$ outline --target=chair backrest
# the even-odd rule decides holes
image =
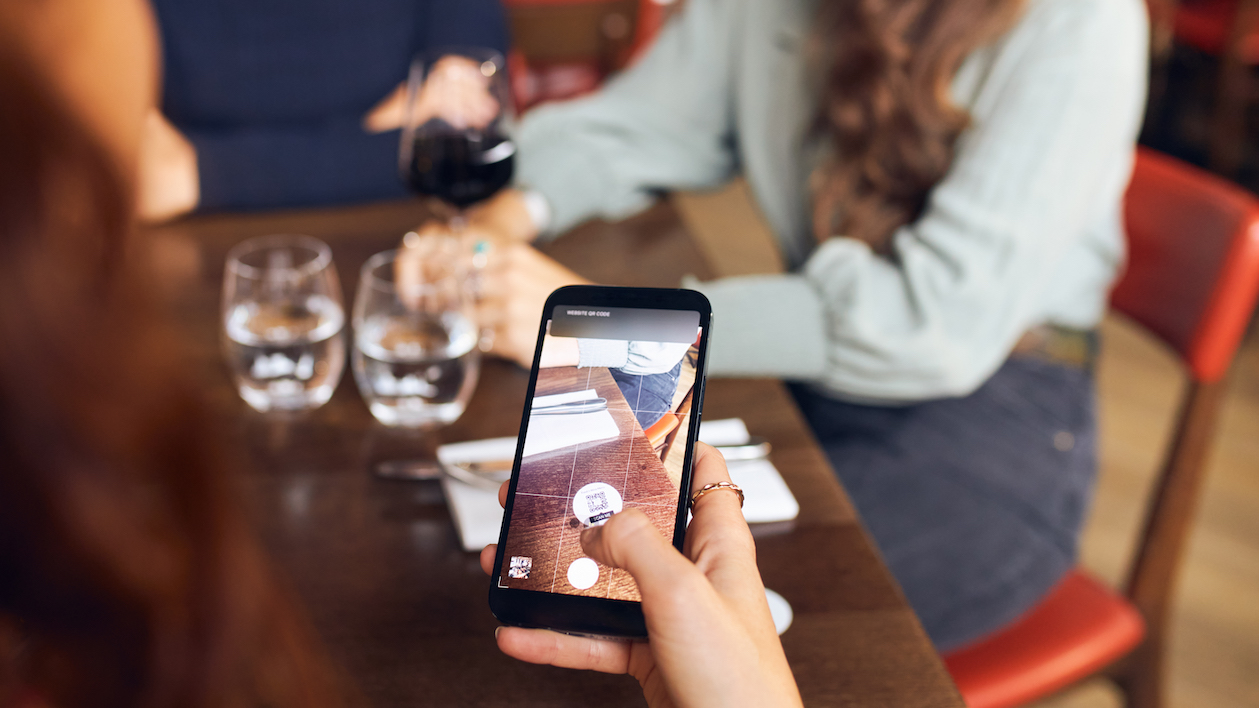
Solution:
[[[1180,356],[1192,380],[1181,405],[1170,445],[1156,481],[1124,592],[1146,618],[1147,634],[1138,652],[1147,658],[1135,663],[1148,671],[1160,671],[1174,587],[1205,473],[1206,459],[1224,390],[1223,380],[1251,317],[1259,289],[1259,200],[1234,184],[1172,158],[1140,148],[1124,206],[1130,254],[1127,269],[1112,294],[1112,304],[1170,345]],[[1162,680],[1156,677],[1140,685],[1159,686]]]
[[[1180,355],[1194,381],[1205,383],[1217,381],[1225,374],[1249,322],[1259,291],[1259,200],[1237,185],[1173,158],[1140,147],[1126,199],[1125,216],[1129,246],[1128,266],[1112,294],[1112,305],[1157,335]]]

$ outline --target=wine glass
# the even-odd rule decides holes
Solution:
[[[353,311],[354,341],[352,366],[356,382],[373,415],[384,424],[428,431],[449,424],[460,418],[475,387],[479,369],[478,335],[470,303],[457,262],[457,254],[448,249],[443,253],[436,250],[413,268],[404,284],[399,283],[395,263],[398,251],[388,251],[374,255],[363,265]]]
[[[399,155],[401,176],[415,193],[434,197],[455,210],[450,223],[455,230],[461,229],[463,210],[490,197],[506,185],[512,176],[516,147],[509,135],[511,108],[505,62],[501,54],[493,50],[475,47],[441,49],[422,54],[413,61],[409,75]]]
[[[345,363],[345,344],[341,334],[345,318],[339,281],[328,245],[312,237],[300,235],[272,235],[250,239],[233,247],[227,256],[222,303],[223,343],[224,353],[241,397],[257,411],[315,409],[329,400],[340,379]]]
[[[414,192],[436,199],[448,216],[449,232],[462,251],[463,284],[474,303],[481,299],[482,276],[491,244],[473,237],[465,229],[465,209],[494,195],[511,181],[516,147],[509,134],[512,116],[506,64],[501,54],[491,49],[475,47],[450,47],[421,54],[413,62],[409,74],[399,154],[400,174]],[[494,331],[487,327],[479,330],[478,347],[483,351],[491,350]],[[403,241],[407,247],[416,247],[420,238],[417,232],[410,232]]]

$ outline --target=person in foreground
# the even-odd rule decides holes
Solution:
[[[1144,102],[1147,52],[1145,10],[1140,0],[688,0],[640,62],[590,97],[537,109],[524,117],[517,136],[517,189],[506,190],[469,218],[473,227],[499,240],[485,270],[485,321],[498,327],[492,345],[499,354],[527,365],[533,352],[532,316],[549,291],[585,280],[525,244],[551,238],[590,217],[622,218],[645,208],[664,190],[716,188],[742,171],[790,272],[684,283],[706,295],[714,308],[709,374],[788,378],[797,402],[937,648],[951,650],[995,632],[1034,606],[1072,567],[1095,476],[1094,335],[1123,256],[1122,205]]]
[[[352,689],[324,654],[295,597],[272,569],[237,497],[232,454],[213,433],[213,421],[180,364],[180,352],[146,289],[144,248],[130,240],[143,119],[154,104],[157,49],[148,8],[139,0],[13,0],[0,5],[0,187],[0,707],[43,708],[86,706],[322,708],[354,703]],[[594,557],[627,568],[643,586],[651,640],[631,646],[506,628],[498,636],[505,652],[532,661],[635,674],[654,706],[800,705],[765,603],[750,536],[733,500],[709,493],[696,506],[688,561],[661,538],[643,534],[644,521],[629,513],[584,540]],[[697,468],[697,484],[727,478],[720,456],[705,448]]]

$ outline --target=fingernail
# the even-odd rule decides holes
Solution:
[[[501,626],[495,628],[494,633],[496,638],[497,638],[502,628]]]

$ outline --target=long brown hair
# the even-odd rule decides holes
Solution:
[[[340,699],[327,663],[313,646],[312,634],[271,571],[237,504],[234,479],[196,394],[180,373],[178,351],[146,296],[128,244],[133,195],[115,163],[17,51],[0,42],[0,250],[0,706],[29,695],[52,706],[329,706]]]
[[[831,156],[814,175],[814,234],[821,240],[836,234],[858,238],[884,253],[895,229],[918,218],[929,193],[950,167],[956,138],[968,124],[969,115],[950,100],[950,82],[966,55],[1008,28],[1017,17],[1024,0],[823,0],[820,5],[814,47],[823,88],[816,128],[830,141]]]

